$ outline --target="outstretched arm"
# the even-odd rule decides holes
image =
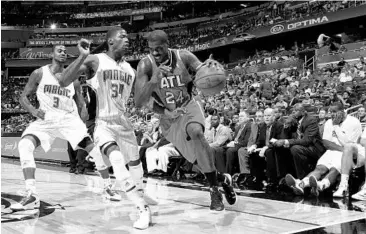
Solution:
[[[79,57],[64,70],[61,75],[58,79],[59,83],[61,87],[66,87],[78,79],[81,74],[89,69],[96,71],[96,70],[98,66],[98,58],[94,55],[89,55],[90,52],[89,47],[90,45],[88,41],[84,39],[81,39],[78,44],[78,48],[80,52],[80,53]]]
[[[28,97],[34,93],[35,93],[37,89],[42,78],[43,73],[41,68],[34,70],[33,72],[30,76],[26,85],[20,97],[19,101],[22,107],[35,117],[43,119],[45,114],[43,111],[39,110],[36,109],[31,103]]]

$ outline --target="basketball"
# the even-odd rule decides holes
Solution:
[[[203,65],[197,72],[196,77],[194,81],[195,86],[201,91],[203,95],[207,96],[211,96],[220,93],[225,87],[226,81],[226,77],[225,70],[216,66]]]

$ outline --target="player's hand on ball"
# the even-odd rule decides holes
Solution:
[[[87,56],[90,54],[90,42],[86,39],[82,38],[78,43],[77,47],[78,47],[80,54],[81,55],[86,57]]]
[[[199,67],[197,70],[203,66],[214,67],[218,69],[224,70],[223,66],[217,61],[213,59],[213,55],[211,54],[208,59],[203,62]]]
[[[43,120],[45,119],[45,112],[39,109],[38,109],[36,110],[32,113],[32,114],[34,117],[39,118]]]

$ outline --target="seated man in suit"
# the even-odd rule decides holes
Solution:
[[[239,148],[243,147],[247,145],[250,134],[251,128],[251,124],[249,121],[249,113],[244,111],[239,113],[239,120],[238,125],[235,130],[234,140],[229,142],[226,146],[222,147],[223,149],[223,155],[216,154],[216,164],[217,168],[225,168],[225,171],[221,171],[232,175],[234,174],[235,166],[238,165],[238,157],[237,155]]]
[[[208,140],[210,147],[214,150],[215,158],[215,162],[217,169],[218,172],[225,173],[226,169],[225,168],[225,164],[221,164],[216,162],[220,161],[222,155],[223,155],[224,151],[222,147],[230,141],[232,137],[232,133],[230,128],[221,124],[220,123],[220,118],[218,114],[213,114],[211,120],[211,127],[210,131],[206,134],[206,139]]]
[[[259,125],[264,123],[263,115],[263,111],[260,110],[256,112],[255,116],[255,120],[251,125],[251,129],[250,134],[247,145],[246,145],[238,150],[238,155],[240,170],[240,174],[239,174],[237,179],[237,183],[239,187],[242,187],[247,180],[250,176],[249,159],[249,154],[247,150],[247,148],[248,148],[255,144],[255,143],[257,139],[258,131],[258,127]]]
[[[344,146],[349,143],[356,144],[362,133],[361,123],[354,117],[346,114],[342,103],[337,102],[332,104],[330,107],[331,117],[325,124],[323,138],[323,142],[327,150],[318,161],[315,170],[312,172],[301,181],[293,180],[290,175],[286,180],[293,184],[293,189],[296,194],[303,195],[303,189],[307,187],[311,187],[311,193],[316,196],[318,196],[320,192],[328,188],[335,183],[341,171],[342,153],[345,149]],[[321,178],[324,178],[319,182],[317,181]]]
[[[309,115],[302,104],[300,103],[295,105],[293,116],[297,119],[298,123],[297,135],[297,139],[285,139],[279,140],[274,143],[275,146],[278,147],[282,146],[290,148],[291,155],[295,165],[296,175],[296,179],[301,179],[305,177],[315,166],[317,161],[320,157],[325,151],[319,131],[318,122],[316,118]]]
[[[275,153],[274,158],[275,161],[271,163],[267,169],[267,174],[269,183],[266,187],[266,191],[275,191],[289,188],[285,185],[285,181],[284,181],[286,174],[294,172],[294,163],[289,149],[282,146],[278,146],[275,144],[277,140],[286,139],[295,139],[297,135],[296,136],[297,125],[297,121],[291,114],[283,123],[279,122],[282,126],[282,130],[279,139],[272,138],[270,141],[272,144],[272,149]]]
[[[264,124],[259,125],[257,139],[255,144],[248,148],[248,152],[250,155],[250,166],[251,174],[255,177],[256,181],[255,187],[260,190],[264,184],[263,182],[267,180],[267,178],[271,178],[275,177],[271,175],[274,171],[273,169],[276,163],[275,160],[274,152],[271,148],[270,141],[272,138],[279,139],[281,135],[283,125],[275,121],[274,109],[268,108],[264,111]],[[264,171],[267,167],[267,177],[264,173]]]
[[[282,123],[286,122],[285,121],[284,117],[283,116],[284,109],[283,109],[279,107],[275,107],[273,108],[275,116],[275,121]]]

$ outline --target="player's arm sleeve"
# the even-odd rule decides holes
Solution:
[[[83,56],[80,55],[77,59],[68,66],[62,73],[60,77],[58,77],[58,80],[61,87],[66,87],[72,83],[77,79],[78,79],[80,75],[88,70],[88,69],[96,71],[98,64],[98,57],[95,55],[88,55],[87,57]]]
[[[31,103],[28,97],[29,96],[36,92],[37,89],[42,78],[43,73],[42,68],[39,68],[32,72],[24,89],[20,97],[19,101],[22,107],[30,113],[33,114],[36,110],[36,109]]]
[[[151,64],[149,62],[147,58],[145,58],[140,61],[138,65],[137,70],[135,82],[134,97],[135,104],[137,108],[140,108],[148,102],[154,90],[157,86],[159,84],[150,82],[149,81],[148,71],[153,68],[151,68]]]

